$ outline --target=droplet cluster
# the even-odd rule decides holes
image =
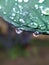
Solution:
[[[43,31],[41,32],[45,31],[46,27],[48,28],[46,29],[49,29],[48,26],[45,25],[48,24],[49,25],[48,23],[49,19],[49,6],[46,5],[48,4],[45,5],[46,0],[1,0],[0,5],[0,16],[1,16],[10,23],[19,28],[23,30],[27,30],[31,31],[29,30],[33,31],[33,29],[36,30],[41,31],[39,32]],[[48,0],[47,2],[49,2]]]

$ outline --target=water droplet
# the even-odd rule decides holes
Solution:
[[[28,2],[30,0],[24,0],[24,2]]]
[[[34,38],[35,37],[38,37],[39,36],[39,32],[37,31],[33,33]]]
[[[3,14],[6,14],[6,12],[3,12]]]
[[[2,9],[1,5],[0,8],[1,9]]]
[[[22,19],[18,20],[22,23],[24,23],[26,22]]]
[[[36,4],[35,3],[35,8],[38,9],[38,5]]]
[[[14,4],[17,5],[17,3]]]
[[[47,15],[49,15],[49,8],[45,8],[47,9],[42,10],[44,9],[40,10],[42,11],[42,14]]]
[[[19,29],[17,29],[15,30],[17,34],[21,34],[23,31]]]
[[[39,0],[39,3],[43,3],[45,1],[43,0]]]
[[[19,0],[17,1],[21,3],[22,1],[23,0]]]
[[[40,8],[41,11],[43,8],[43,6],[38,7]]]
[[[39,25],[35,22],[33,22],[29,24],[30,27],[37,28],[38,26]]]
[[[16,19],[13,20],[16,22]]]
[[[13,7],[13,11],[16,12],[16,9],[14,8]]]
[[[13,19],[15,18],[10,16],[10,19],[14,20]]]
[[[15,16],[15,13],[12,13],[12,16]]]
[[[22,9],[24,8],[20,5],[18,5],[20,9]]]

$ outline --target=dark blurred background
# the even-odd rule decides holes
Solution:
[[[4,21],[1,17],[0,19],[0,65],[49,65],[49,35],[39,35],[38,37],[34,37],[32,33],[28,32],[25,32],[25,31],[21,34],[20,35],[16,34],[15,30],[11,25],[11,24],[5,22],[7,21]],[[12,50],[9,52],[9,49],[13,49]],[[12,57],[11,59],[10,57],[10,53]],[[17,56],[15,56],[16,53]],[[14,51],[15,49],[15,53]],[[9,55],[7,54],[9,53]],[[20,46],[17,46],[18,45]]]

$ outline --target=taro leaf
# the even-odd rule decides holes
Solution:
[[[31,32],[36,31],[43,33],[45,32],[45,33],[49,34],[49,0],[0,0],[0,16],[3,18],[5,18],[3,19],[10,23],[14,25],[16,27],[22,30],[29,31],[33,31]]]

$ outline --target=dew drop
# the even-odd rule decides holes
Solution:
[[[33,33],[34,38],[35,37],[38,37],[39,36],[39,32],[37,31]]]
[[[13,11],[16,12],[16,9],[14,8],[13,7]]]
[[[21,34],[23,31],[19,29],[17,29],[15,30],[17,34]]]
[[[17,3],[14,4],[17,5]]]
[[[16,22],[16,19],[13,20]]]
[[[36,4],[35,3],[35,8],[38,9],[38,5]]]
[[[23,0],[19,0],[17,1],[21,3],[22,1]]]
[[[24,0],[24,2],[28,2],[30,0]]]
[[[49,8],[45,8],[47,9],[42,10],[44,9],[40,10],[42,11],[42,14],[47,15],[49,15]]]
[[[6,12],[3,12],[3,14],[6,14]]]
[[[10,16],[10,19],[14,20],[13,19],[15,18]]]
[[[43,3],[45,1],[43,0],[39,0],[39,3]]]
[[[18,20],[22,23],[24,23],[26,22],[22,19]]]
[[[2,9],[1,5],[0,8],[1,9]]]
[[[15,13],[12,13],[12,16],[15,16]]]

